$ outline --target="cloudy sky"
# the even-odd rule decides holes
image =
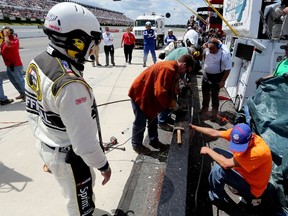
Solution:
[[[166,24],[186,24],[188,19],[192,14],[192,12],[175,0],[123,0],[119,1],[107,0],[74,0],[77,2],[95,6],[112,10],[124,13],[128,17],[134,20],[137,16],[145,14],[151,14],[153,11],[157,14],[162,14],[164,15],[169,12],[172,16],[168,19],[166,19]],[[206,6],[205,0],[179,0],[186,5],[194,11],[196,11],[198,7]]]

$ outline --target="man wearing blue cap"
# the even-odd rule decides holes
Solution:
[[[203,154],[208,154],[213,160],[217,162],[213,167],[209,175],[209,186],[210,184],[209,196],[210,200],[216,205],[228,204],[225,198],[227,195],[224,189],[225,184],[226,184],[235,189],[242,198],[249,204],[250,204],[262,195],[267,187],[272,168],[272,158],[270,148],[261,137],[251,132],[250,127],[246,124],[242,123],[236,125],[232,128],[225,131],[221,131],[206,127],[202,127],[190,124],[190,127],[196,131],[210,136],[216,138],[223,138],[229,141],[228,147],[230,151],[218,148],[212,149],[206,146],[202,147],[200,153]]]

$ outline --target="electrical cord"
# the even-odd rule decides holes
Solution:
[[[0,122],[0,124],[15,124],[13,125],[8,126],[4,127],[1,127],[0,130],[11,128],[21,126],[23,124],[28,123],[28,121],[25,121],[21,122]],[[112,104],[117,103],[130,101],[132,99],[121,99],[123,100],[119,100],[105,103],[97,105],[97,107],[99,107]],[[128,141],[129,140],[125,141],[128,142]]]
[[[121,99],[123,100],[119,100],[105,103],[97,105],[97,107],[99,107],[112,104],[117,103],[131,101],[131,99]]]
[[[147,127],[151,124],[148,124],[148,125],[139,130],[138,132],[128,138],[127,140],[120,144],[114,146],[116,147],[123,146],[124,145],[135,136],[139,133],[146,129],[146,127]],[[111,150],[105,151],[106,154],[114,150],[114,149],[111,148]],[[158,116],[154,117],[154,119],[150,122],[153,122],[157,117]]]
[[[197,216],[196,211],[197,213],[198,203],[198,193],[201,181],[203,171],[204,161],[204,155],[201,155],[200,169],[198,178],[196,187],[195,191],[194,202],[194,209],[195,207],[194,215]],[[201,139],[200,138],[201,142],[201,147],[204,146],[204,141],[202,133],[200,133]],[[197,116],[197,123],[200,124],[200,118],[198,113]],[[192,97],[195,99],[196,98],[193,92],[192,93]],[[191,113],[193,109],[193,107],[192,106],[191,109]],[[191,124],[192,122],[192,117],[190,120]]]
[[[231,103],[232,103],[232,99],[234,99],[237,97],[230,98],[230,97],[226,99],[225,100],[221,105],[219,108],[219,113],[223,115],[223,118],[221,115],[221,121],[223,122],[227,122],[225,123],[229,122],[232,123],[234,121],[238,112],[236,111],[234,111],[230,109],[226,109],[226,110],[224,109],[225,105],[230,102]],[[227,128],[226,126],[225,128]],[[232,119],[232,122],[231,121]]]
[[[197,184],[195,192],[195,196],[194,200],[195,206],[194,204],[195,209],[194,214],[195,212],[195,216],[197,216],[196,211],[197,213],[198,201],[198,193],[200,185],[203,172],[204,162],[204,155],[201,155],[201,158],[200,169]],[[233,100],[230,98],[226,100],[222,103],[222,104],[219,109],[220,112],[222,112],[222,109],[225,103],[230,102]],[[202,145],[200,146],[204,146],[203,135],[202,133],[199,133],[201,138],[200,138]],[[198,113],[197,118],[198,124],[200,124],[200,118]],[[217,209],[217,215],[219,215],[219,209]],[[236,111],[235,114],[237,113]],[[209,147],[209,142],[208,145]]]
[[[0,122],[2,124],[9,124],[14,123],[16,124],[5,127],[1,127],[0,130],[5,129],[16,127],[17,127],[23,124],[28,123],[28,121],[25,121],[21,122]],[[105,103],[104,103],[97,105],[97,107],[106,106],[104,105],[109,105],[117,103],[131,101],[131,99],[123,99],[121,100],[113,101]],[[149,124],[140,130],[135,134],[127,139],[127,140],[120,144],[116,145],[115,146],[115,147],[124,145],[135,136],[139,133],[146,129],[149,125]],[[111,151],[115,149],[110,149],[112,150],[105,151],[105,153],[109,153]],[[156,116],[151,122],[155,120],[158,117]]]
[[[197,216],[196,211],[197,213],[198,201],[198,193],[201,181],[203,171],[204,161],[204,155],[201,155],[201,159],[200,168],[199,174],[196,187],[194,199],[194,209],[195,207],[194,215]],[[192,125],[193,117],[192,119],[194,109],[192,105],[191,109],[190,122]],[[196,98],[191,88],[190,89],[190,90],[192,98],[191,102],[192,104],[194,98],[196,101]],[[202,133],[200,133],[201,139],[200,139],[202,144],[200,145],[203,146],[204,146],[203,137]],[[200,124],[200,118],[198,113],[197,116],[197,123]],[[189,100],[189,104],[190,106],[190,102]]]
[[[20,126],[26,123],[28,123],[28,121],[25,121],[21,122],[0,122],[0,124],[13,124],[15,125],[10,125],[5,127],[1,127],[0,130],[11,128]]]

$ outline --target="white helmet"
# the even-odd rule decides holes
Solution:
[[[145,26],[151,26],[151,22],[147,21],[145,24]]]
[[[183,38],[183,41],[186,47],[190,47],[192,45],[197,45],[198,43],[198,33],[193,29],[189,29],[191,30],[188,30],[185,34]]]
[[[44,25],[43,29],[45,34],[47,34],[52,43],[57,46],[66,49],[68,54],[71,58],[75,58],[79,63],[83,63],[84,61],[88,60],[90,50],[92,46],[100,40],[102,34],[100,29],[100,25],[96,17],[89,10],[82,6],[75,3],[67,2],[63,2],[55,5],[50,9],[45,19]]]

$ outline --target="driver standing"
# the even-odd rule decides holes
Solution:
[[[99,23],[95,16],[87,9],[77,4],[68,2],[65,2],[57,4],[51,8],[46,17],[43,30],[48,36],[50,42],[46,50],[32,60],[28,67],[26,74],[26,109],[28,113],[28,119],[35,137],[37,138],[37,147],[40,155],[51,171],[61,188],[61,191],[65,199],[67,215],[72,216],[81,215],[92,216],[95,209],[95,196],[93,191],[93,187],[95,182],[95,174],[92,168],[97,168],[101,173],[104,178],[102,185],[106,184],[109,180],[111,175],[111,169],[104,153],[100,146],[96,136],[97,127],[95,119],[96,115],[96,104],[92,89],[83,78],[82,73],[84,69],[83,63],[88,60],[92,46],[101,39],[101,32]]]

